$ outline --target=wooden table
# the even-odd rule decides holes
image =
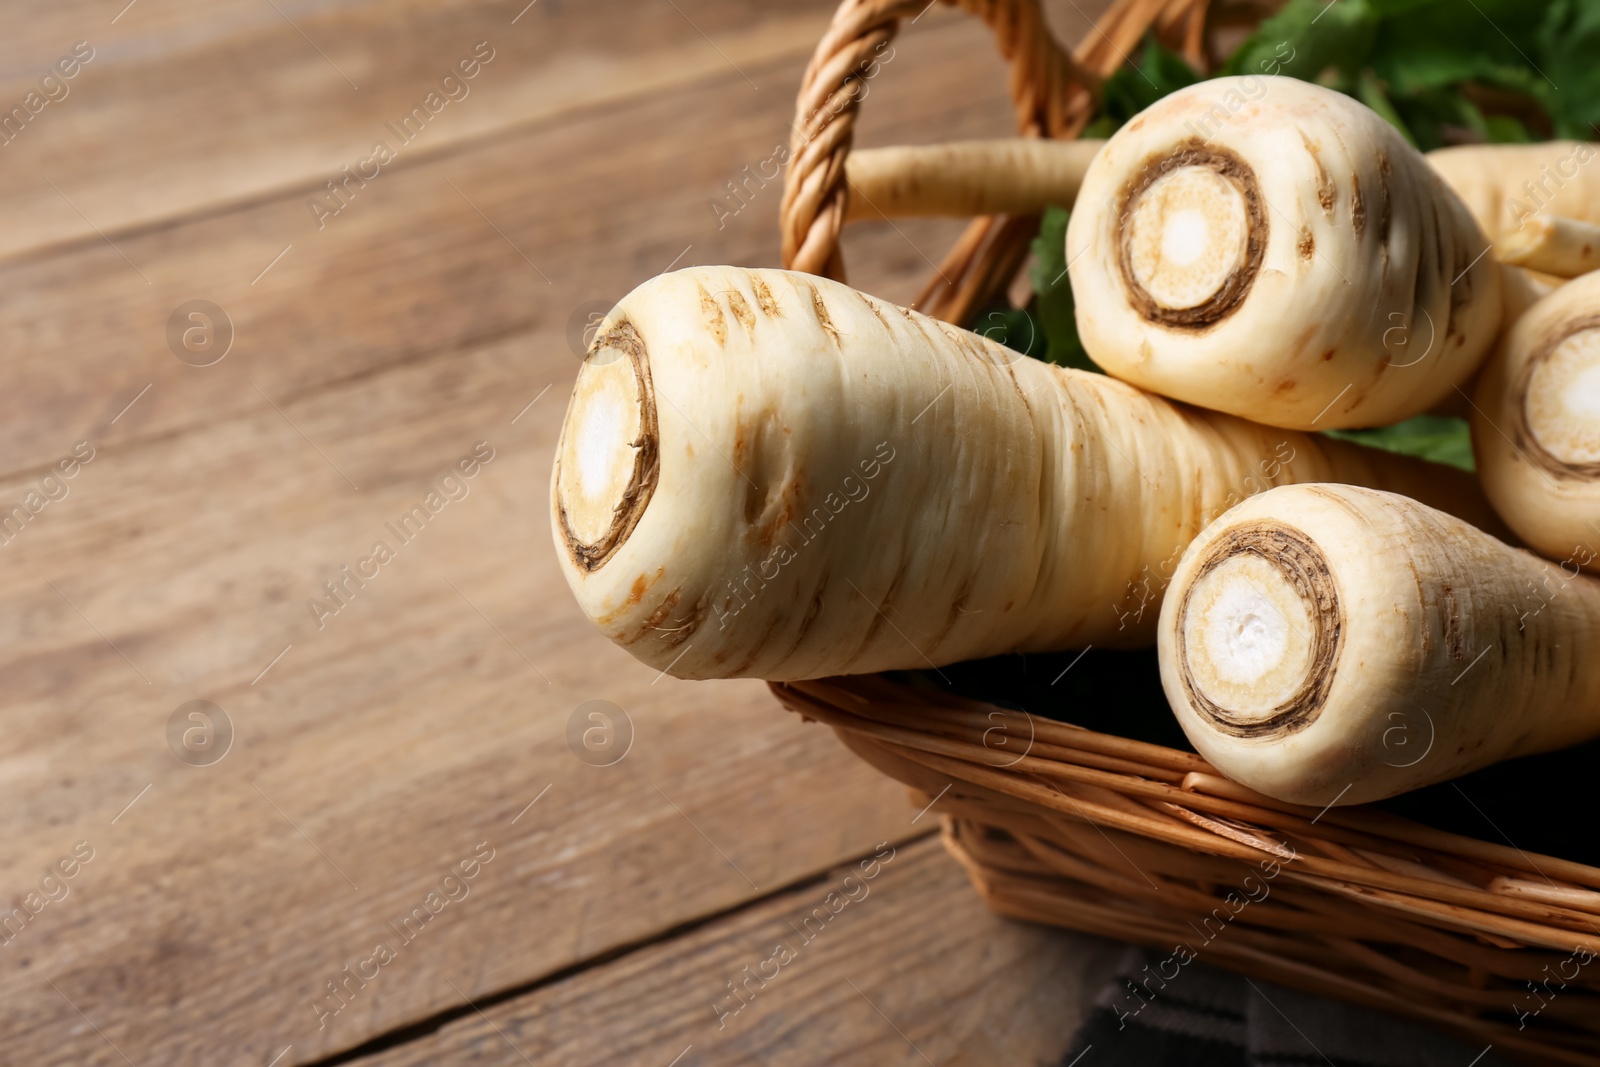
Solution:
[[[22,107],[0,137],[0,509],[24,508],[0,534],[1,826],[0,1060],[7,1064],[610,1063],[1048,1063],[1063,1050],[1083,1008],[1083,976],[1104,967],[1114,946],[993,918],[937,844],[937,817],[849,755],[830,733],[780,710],[759,683],[688,684],[657,676],[599,637],[579,615],[556,568],[547,530],[547,477],[584,315],[673,264],[776,264],[776,183],[731,215],[709,205],[784,140],[800,70],[831,15],[828,0],[773,5],[733,0],[210,0],[62,0],[7,9],[0,38],[0,105]],[[1004,73],[981,27],[940,6],[904,33],[866,108],[862,143],[927,141],[1008,131]],[[865,226],[849,240],[854,282],[907,302],[956,228],[933,223]],[[589,700],[609,700],[627,755],[608,766],[569,743],[569,724]],[[794,955],[770,982],[747,981],[782,941]],[[825,927],[805,918],[847,889],[853,898]],[[1087,25],[1068,0],[1057,26],[1074,39]],[[429,522],[409,536],[394,525],[420,504]]]

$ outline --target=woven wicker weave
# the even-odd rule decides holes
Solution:
[[[1194,755],[865,676],[772,686],[783,705],[830,726],[859,757],[912,787],[919,806],[937,800],[947,846],[994,909],[1009,916],[1117,937],[1168,952],[1148,991],[1178,976],[1189,954],[1209,964],[1416,1018],[1533,1063],[1600,1065],[1600,880],[1600,869],[1436,830],[1367,808],[1306,809],[1264,797],[1223,778]],[[1222,22],[1261,17],[1260,5],[1219,9],[1203,0],[1118,0],[1074,54],[1055,44],[1036,0],[945,0],[985,19],[1011,67],[1011,93],[1024,135],[1074,137],[1092,115],[1095,88],[1150,32],[1203,68],[1211,57],[1208,33]],[[929,0],[845,0],[807,70],[797,104],[796,132],[781,212],[784,265],[836,278],[845,277],[839,242],[847,200],[843,165],[851,147],[863,63]],[[974,220],[917,304],[957,323],[1012,282],[1038,219],[995,217]]]

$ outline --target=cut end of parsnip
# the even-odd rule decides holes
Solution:
[[[1147,321],[1197,330],[1224,319],[1242,303],[1261,265],[1266,224],[1253,170],[1235,154],[1193,143],[1149,163],[1125,189],[1118,224],[1121,268],[1133,305]]]
[[[578,377],[557,456],[556,501],[562,532],[574,562],[587,571],[598,570],[628,538],[648,505],[659,475],[659,448],[655,403],[643,340],[630,322],[616,323],[596,337]]]
[[[1564,283],[1531,305],[1512,323],[1479,379],[1473,398],[1474,453],[1482,485],[1498,513],[1526,545],[1566,566],[1600,573],[1600,555],[1592,548],[1600,520],[1600,270]]]
[[[1180,676],[1193,707],[1222,732],[1238,737],[1269,738],[1286,736],[1308,726],[1320,712],[1339,644],[1338,600],[1327,560],[1303,532],[1273,523],[1258,523],[1238,528],[1212,546],[1181,600],[1177,625]]]
[[[1564,466],[1581,468],[1600,464],[1600,326],[1575,331],[1554,345],[1545,356],[1530,363],[1523,407],[1524,422],[1538,448]]]
[[[1513,547],[1462,521],[1402,495],[1347,485],[1302,484],[1275,487],[1239,503],[1193,541],[1173,573],[1158,632],[1163,688],[1188,739],[1218,773],[1268,796],[1314,809],[1367,803],[1461,776],[1498,761],[1575,744],[1600,734],[1600,678],[1585,657],[1600,633],[1600,581]],[[1284,623],[1258,621],[1275,609]]]
[[[1431,173],[1427,161],[1395,128],[1358,101],[1320,85],[1291,79],[1244,76],[1206,80],[1167,95],[1117,130],[1090,163],[1068,224],[1065,243],[1080,339],[1090,358],[1108,374],[1169,398],[1284,428],[1317,431],[1388,425],[1432,409],[1470,381],[1502,328],[1505,274],[1465,205]]]

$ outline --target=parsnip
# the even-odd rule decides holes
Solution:
[[[846,159],[846,178],[849,191],[845,220],[884,218],[1038,213],[1051,204],[1070,208],[1074,203],[1085,172],[1103,142],[1091,140],[1062,141],[1034,138],[963,142],[926,146],[901,146],[855,150]]]
[[[1561,286],[1527,312],[1509,329],[1489,362],[1476,389],[1472,426],[1474,452],[1485,491],[1505,521],[1529,544],[1550,557],[1592,570],[1600,570],[1600,273],[1592,273]]]
[[[1478,521],[1493,521],[1473,479],[1453,470],[1172,404],[1107,377],[1043,364],[972,334],[806,274],[700,266],[653,279],[626,296],[598,329],[567,412],[552,478],[552,531],[563,570],[584,612],[613,640],[653,667],[687,678],[742,676],[789,679],[939,664],[1012,650],[1149,645],[1163,581],[1185,544],[1211,518],[1251,491],[1291,480],[1352,480],[1388,486],[1460,508]]]
[[[1475,145],[1439,149],[1427,154],[1427,161],[1461,199],[1479,225],[1495,242],[1518,231],[1531,217],[1558,216],[1600,225],[1600,166],[1592,165],[1600,149],[1584,142],[1558,141],[1519,145]]]
[[[1162,98],[1112,137],[1090,165],[1066,237],[1080,336],[1090,356],[1113,375],[1169,396],[1279,426],[1322,429],[1387,424],[1429,410],[1472,376],[1499,331],[1503,279],[1487,238],[1425,159],[1375,113],[1343,94],[1294,79],[1246,77],[1206,81]]]
[[[1187,735],[1201,754],[1228,777],[1269,796],[1313,806],[1367,802],[1459,775],[1506,758],[1563,747],[1600,735],[1600,671],[1591,654],[1600,638],[1600,582],[1513,548],[1455,518],[1398,495],[1350,486],[1299,485],[1269,490],[1231,509],[1191,544],[1181,560],[1160,617],[1159,648],[1163,687]]]
[[[1495,239],[1495,255],[1500,262],[1561,279],[1571,279],[1600,268],[1600,225],[1559,216],[1546,215],[1529,218],[1521,228]]]

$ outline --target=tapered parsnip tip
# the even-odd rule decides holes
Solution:
[[[1462,199],[1487,234],[1497,240],[1524,227],[1531,213],[1542,218],[1555,216],[1600,223],[1600,172],[1588,165],[1597,155],[1597,145],[1570,141],[1552,141],[1523,144],[1462,145],[1433,150],[1426,157],[1437,173]]]
[[[1521,267],[1557,278],[1571,279],[1600,268],[1600,225],[1577,219],[1548,215],[1528,218],[1519,229],[1497,237],[1494,243],[1495,253],[1500,262]]]
[[[847,222],[880,217],[953,216],[1038,213],[1052,204],[1070,208],[1075,202],[1085,171],[1103,142],[1083,139],[1064,141],[1040,138],[1017,138],[919,146],[855,149],[846,160]]]
[[[1235,154],[1196,142],[1182,145],[1161,159],[1153,160],[1124,187],[1115,238],[1120,248],[1119,265],[1135,308],[1149,322],[1198,329],[1223,319],[1241,304],[1260,268],[1267,224],[1253,170]]]
[[[630,322],[612,322],[597,335],[580,372],[559,449],[555,493],[556,507],[566,547],[576,565],[590,571],[602,566],[628,538],[648,505],[659,475],[659,446],[655,405],[644,342]]]
[[[1214,542],[1198,564],[1177,608],[1176,661],[1190,706],[1217,731],[1236,737],[1273,738],[1295,733],[1315,718],[1327,686],[1338,635],[1338,599],[1327,562],[1319,548],[1303,532],[1268,520],[1238,526]]]
[[[1553,220],[1547,217],[1535,217],[1527,220],[1521,228],[1498,237],[1493,241],[1496,258],[1503,263],[1513,265],[1524,265],[1536,251],[1553,237],[1555,228]]]

